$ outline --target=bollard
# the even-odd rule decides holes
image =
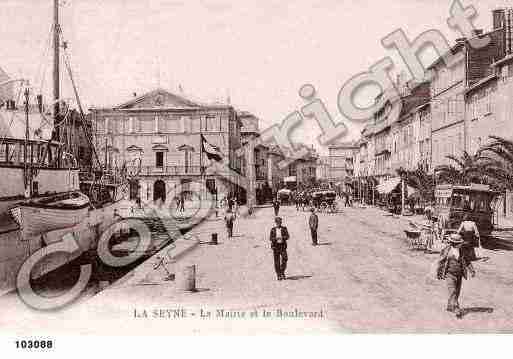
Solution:
[[[110,286],[110,282],[109,281],[101,280],[98,282],[97,289],[96,288],[98,294],[99,293],[106,289]]]
[[[211,240],[210,244],[215,245],[219,244],[218,243],[218,237],[217,233],[212,233],[211,238]]]
[[[196,291],[196,265],[189,265],[191,266],[186,266],[180,269],[176,274],[175,279],[176,285],[178,290],[194,292]]]

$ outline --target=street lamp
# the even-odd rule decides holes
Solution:
[[[404,215],[405,201],[405,181],[407,176],[406,169],[405,171],[402,167],[400,170],[401,174],[401,215]]]

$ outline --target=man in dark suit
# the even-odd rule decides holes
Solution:
[[[311,231],[312,245],[316,246],[318,243],[317,235],[318,223],[318,217],[315,212],[315,210],[312,206],[311,210],[311,214],[309,218],[309,226]]]
[[[273,205],[275,216],[278,216],[280,207],[280,203],[276,198],[273,202]]]
[[[285,276],[285,272],[288,258],[287,255],[287,241],[289,238],[289,234],[287,228],[284,226],[282,226],[282,220],[280,217],[276,217],[275,220],[276,225],[271,229],[270,234],[271,247],[273,251],[275,271],[276,271],[278,281],[286,279]]]

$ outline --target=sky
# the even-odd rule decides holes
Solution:
[[[318,98],[324,102],[334,120],[347,124],[349,131],[342,141],[358,138],[361,126],[343,118],[337,107],[337,96],[343,84],[353,76],[364,71],[387,55],[393,59],[396,73],[405,67],[395,51],[383,48],[381,39],[398,28],[403,29],[411,40],[428,29],[438,29],[451,41],[461,36],[447,26],[451,0],[354,0],[254,0],[220,1],[191,0],[61,0],[61,23],[81,99],[86,108],[117,105],[130,99],[133,93],[142,94],[158,87],[178,93],[181,86],[184,93],[204,102],[223,101],[229,96],[234,107],[251,112],[260,118],[261,130],[281,121],[306,103],[297,93],[303,84],[310,83],[316,88]],[[35,91],[51,94],[51,57],[46,52],[52,19],[53,0],[2,0],[0,11],[0,30],[2,42],[2,59],[0,66],[13,77],[29,78]],[[502,0],[461,1],[465,6],[472,5],[476,8],[475,28],[491,29],[491,10],[509,4]],[[307,120],[293,132],[292,139],[312,144],[323,154],[327,150],[316,141],[320,131],[315,121]],[[62,79],[63,97],[72,97],[69,80]],[[369,104],[376,92],[370,91],[359,99],[361,106]],[[421,57],[427,66],[434,59],[435,53],[428,51]]]

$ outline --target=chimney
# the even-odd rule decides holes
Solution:
[[[493,30],[495,30],[503,27],[504,26],[505,10],[503,9],[494,9],[496,10],[492,10],[493,22]]]

